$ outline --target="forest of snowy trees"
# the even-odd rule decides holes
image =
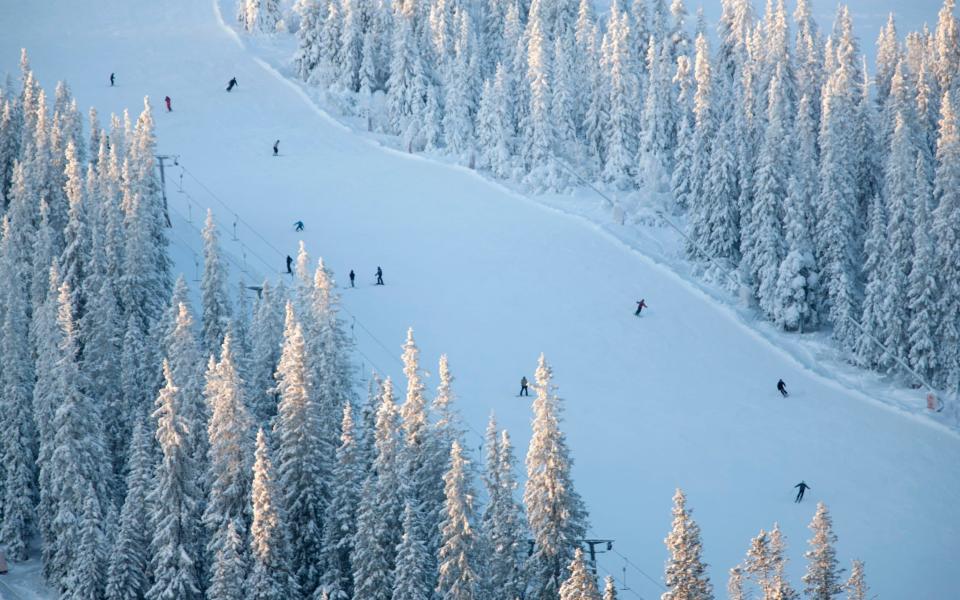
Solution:
[[[436,392],[429,395],[412,329],[401,349],[406,390],[373,376],[364,399],[358,391],[351,344],[340,322],[335,282],[321,259],[315,268],[301,243],[293,285],[266,281],[254,306],[228,290],[228,277],[211,213],[202,232],[204,263],[196,314],[184,278],[173,281],[162,196],[156,172],[153,116],[148,100],[138,118],[112,116],[104,129],[93,109],[86,125],[66,84],[59,84],[51,107],[23,52],[19,87],[10,77],[0,89],[0,163],[2,174],[0,273],[7,283],[0,292],[0,547],[13,562],[39,556],[46,580],[62,599],[108,600],[485,600],[492,599],[581,600],[600,597],[595,577],[578,546],[587,533],[587,509],[576,491],[553,373],[542,355],[536,371],[532,429],[521,501],[511,438],[491,417],[479,458],[472,458],[455,405],[454,380],[446,356],[440,357]],[[702,557],[699,530],[678,489],[667,547],[666,599],[713,598]],[[855,563],[848,584],[842,583],[829,515],[821,504],[812,522],[806,596],[825,600],[848,588],[850,598],[865,599],[862,564]],[[767,599],[796,597],[783,577],[783,542],[776,527],[753,541],[743,565],[731,570],[731,598],[739,598],[754,585]],[[615,599],[617,586],[608,578],[603,598]]]
[[[828,328],[837,346],[853,363],[901,378],[909,369],[954,402],[960,386],[960,30],[953,0],[945,0],[934,29],[899,35],[892,15],[878,37],[875,73],[869,74],[847,7],[840,6],[831,32],[820,33],[807,0],[798,0],[791,16],[782,0],[767,0],[763,17],[755,16],[751,0],[725,0],[713,50],[702,14],[691,29],[683,0],[612,1],[606,17],[595,14],[592,0],[424,0],[297,0],[287,20],[298,25],[295,71],[303,80],[322,87],[343,112],[366,118],[372,129],[399,136],[405,150],[445,152],[466,164],[535,190],[565,190],[583,179],[614,193],[640,189],[671,194],[674,214],[686,222],[687,255],[709,278],[733,277],[751,296],[760,314],[788,332]],[[271,24],[281,19],[276,0],[240,1],[240,19],[254,32],[252,13],[264,13]]]

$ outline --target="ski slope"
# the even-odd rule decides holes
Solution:
[[[146,94],[154,100],[159,152],[177,155],[185,171],[170,167],[166,179],[175,225],[171,236],[178,268],[192,280],[203,209],[214,209],[226,251],[256,279],[283,277],[284,259],[303,238],[313,258],[322,255],[343,286],[350,268],[357,272],[358,288],[341,290],[346,319],[356,338],[364,373],[373,368],[400,379],[400,345],[412,325],[428,372],[442,352],[449,355],[461,409],[472,429],[482,431],[491,410],[512,434],[521,459],[528,439],[529,404],[516,396],[522,374],[531,379],[538,354],[545,352],[567,407],[565,427],[576,462],[573,476],[591,512],[591,536],[615,539],[614,552],[601,555],[600,569],[627,580],[621,598],[658,598],[674,487],[683,487],[702,531],[705,553],[718,597],[724,596],[728,569],[741,561],[752,535],[778,521],[787,538],[790,582],[800,589],[809,521],[819,499],[832,510],[841,562],[864,559],[869,583],[879,598],[960,598],[954,570],[960,550],[960,436],[943,427],[889,408],[808,368],[681,277],[587,223],[510,192],[468,170],[385,149],[345,127],[313,105],[301,88],[265,66],[237,35],[222,26],[211,0],[100,0],[95,4],[49,0],[42,2],[0,2],[0,72],[16,73],[20,47],[28,48],[33,69],[50,93],[57,79],[67,79],[82,107],[96,106],[102,117],[128,106],[135,117]],[[803,504],[793,504],[793,485],[803,478],[813,487]],[[633,316],[634,302],[643,296],[650,306],[640,319]],[[792,396],[781,400],[773,386],[782,376]],[[386,287],[372,286],[377,265],[383,266]],[[229,95],[223,90],[230,76],[237,76],[240,87]],[[172,96],[173,113],[162,111],[163,96]],[[271,144],[279,138],[281,157],[271,157]],[[296,219],[307,224],[302,234],[292,232]],[[117,73],[117,88],[108,87],[109,72]],[[223,3],[226,19],[232,18],[232,2]],[[235,219],[239,241],[231,240]]]

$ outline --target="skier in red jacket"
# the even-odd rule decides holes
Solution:
[[[635,312],[635,316],[640,316],[642,309],[648,307],[645,303],[644,299],[642,299],[636,303],[637,305],[637,309]]]
[[[172,112],[171,102],[172,102],[170,97],[166,96],[164,100],[166,105],[167,110],[168,112]]]

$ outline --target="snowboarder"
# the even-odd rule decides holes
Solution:
[[[113,87],[115,83],[115,73],[111,73],[109,78],[111,87]]]
[[[273,146],[273,156],[278,156],[278,154],[279,148],[278,150],[280,140],[276,140]]]
[[[291,256],[287,255],[286,258],[286,264],[287,272],[288,274],[292,274],[292,266],[293,260]]]
[[[166,96],[164,100],[166,105],[167,110],[168,112],[172,112],[171,99],[169,96]]]
[[[800,483],[794,486],[795,488],[799,488],[795,501],[795,503],[799,503],[803,500],[804,494],[807,489],[813,489],[802,480]]]
[[[785,387],[785,383],[781,378],[777,383],[777,390],[781,393],[783,397],[788,397],[788,393]]]
[[[301,221],[297,221],[293,224],[295,225],[295,230],[296,232],[300,232],[304,230],[304,223]]]
[[[637,304],[637,308],[635,312],[635,316],[640,316],[642,309],[648,307],[645,303],[644,299],[642,299],[635,304]]]
[[[528,380],[524,375],[521,380],[521,388],[519,396],[525,396],[523,395],[529,396],[528,385]]]
[[[355,287],[355,274],[353,270],[351,269],[349,273],[349,276],[351,288]]]
[[[229,81],[226,90],[227,92],[231,92],[234,87],[239,85],[238,84],[236,77],[232,77]]]
[[[384,285],[383,279],[382,276],[382,270],[380,266],[378,266],[377,269],[376,274],[377,280],[376,285]]]

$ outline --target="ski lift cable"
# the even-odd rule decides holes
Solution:
[[[241,223],[246,227],[264,243],[282,257],[287,256],[273,245],[267,238],[262,235],[253,227],[239,216],[236,212],[232,210],[230,206],[222,200],[207,186],[200,180],[188,169],[181,164],[181,166],[186,174],[190,176],[195,182],[220,204],[235,215],[239,223]]]
[[[251,267],[247,267],[240,263],[229,253],[224,253],[224,256],[240,270],[240,272],[245,273],[249,271],[254,271],[254,272],[251,276],[255,275],[259,277],[259,273],[256,272]],[[179,236],[174,234],[176,238],[185,246],[189,249],[196,259],[201,257],[201,255]],[[186,222],[184,215],[178,210],[174,208],[169,209]],[[194,225],[188,223],[197,233],[201,233]]]
[[[892,351],[882,342],[866,330],[857,319],[847,314],[845,318],[879,347],[909,373],[937,400],[938,406],[935,412],[941,412],[944,407],[943,400],[938,396],[934,387],[920,374],[899,357],[897,353]],[[699,253],[716,266],[720,268],[722,272],[737,289],[741,284],[722,262],[702,248],[699,243],[690,238],[684,231],[665,215],[662,209],[656,208],[653,212],[672,228]],[[560,166],[606,201],[611,207],[618,206],[616,202],[559,159],[555,159]]]
[[[667,588],[662,583],[651,576],[638,566],[626,556],[614,548],[610,550],[624,560],[626,564],[630,566],[641,574],[650,581],[666,592]]]

